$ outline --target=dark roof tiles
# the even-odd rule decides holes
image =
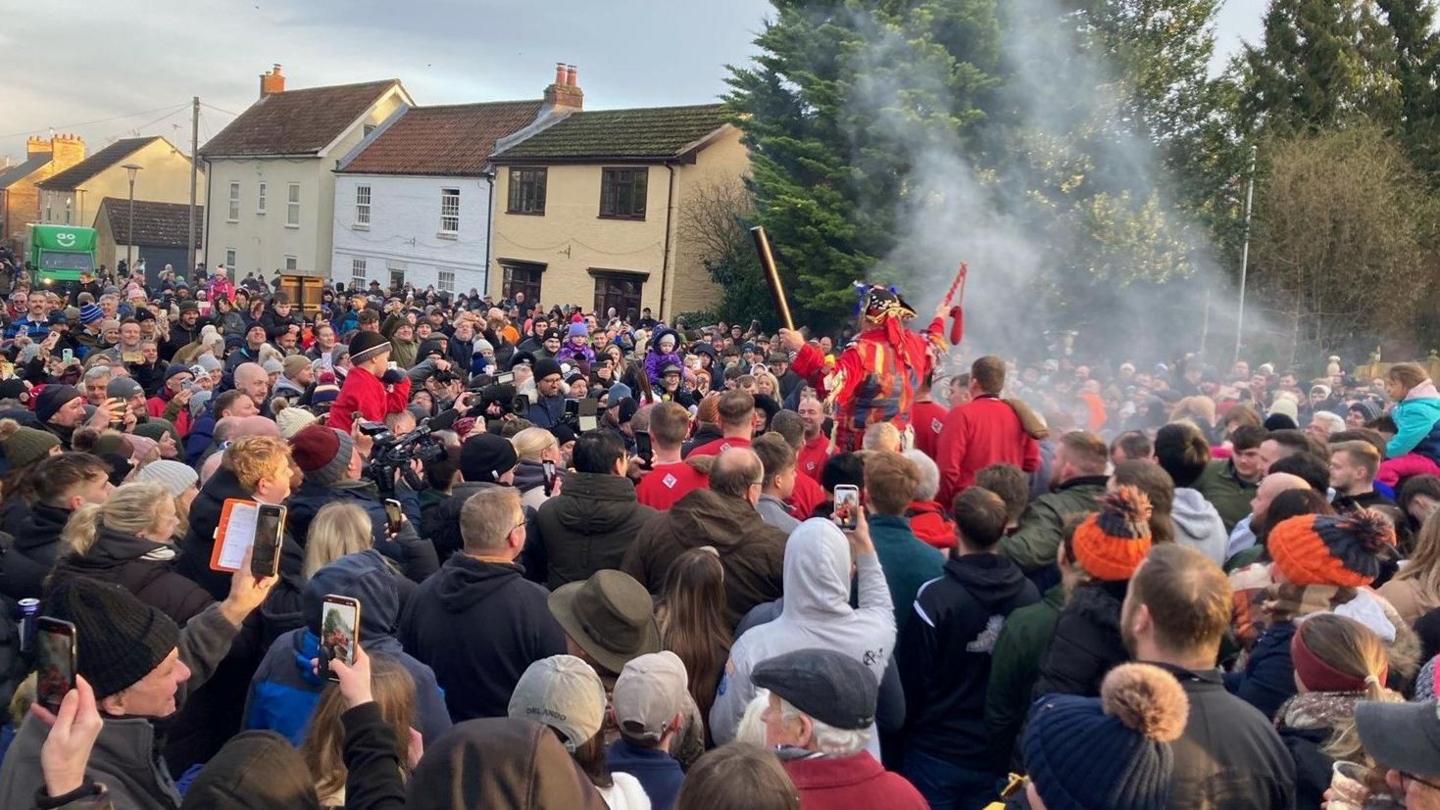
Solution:
[[[534,120],[542,105],[541,100],[528,100],[412,108],[391,124],[357,155],[338,170],[346,173],[445,176],[477,176],[483,172],[497,139],[507,136],[528,125]]]
[[[129,156],[143,147],[160,138],[159,135],[118,140],[68,169],[57,174],[38,184],[41,190],[63,191],[77,188],[93,177],[123,161]]]
[[[266,96],[252,105],[201,148],[200,155],[210,157],[231,157],[315,154],[333,142],[390,88],[399,83],[397,79],[373,82],[292,90]]]
[[[497,162],[512,163],[526,161],[656,160],[677,157],[689,146],[727,124],[727,112],[723,104],[578,112],[501,152],[496,158]]]
[[[101,202],[100,215],[108,217],[111,230],[117,245],[131,244],[148,247],[186,247],[185,231],[189,215],[187,204],[181,204],[136,200],[134,204],[135,241],[129,241],[129,200],[107,197]],[[203,243],[204,219],[204,207],[197,205],[195,223],[195,241],[197,245]]]

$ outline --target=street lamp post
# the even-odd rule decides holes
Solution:
[[[127,270],[133,275],[133,265],[134,225],[134,192],[136,173],[144,167],[133,163],[129,163],[122,166],[128,173],[129,189],[127,239]]]

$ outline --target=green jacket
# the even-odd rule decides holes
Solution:
[[[1083,514],[1098,511],[1097,497],[1105,492],[1107,476],[1085,476],[1072,479],[1062,484],[1054,491],[1032,501],[1022,516],[1017,531],[1001,539],[1001,551],[1028,573],[1055,564],[1066,518],[1073,514]]]
[[[922,584],[941,576],[946,559],[943,553],[916,538],[906,517],[872,514],[868,518],[871,537],[891,595],[895,617],[897,633],[914,613],[916,594]]]
[[[1215,506],[1223,521],[1227,532],[1233,531],[1235,524],[1249,514],[1257,485],[1239,480],[1230,459],[1217,459],[1208,462],[1204,471],[1192,485],[1208,501]]]
[[[991,669],[985,704],[985,724],[991,741],[992,763],[999,773],[1010,767],[1013,748],[1032,704],[1032,691],[1039,674],[1042,659],[1051,641],[1065,598],[1063,586],[1057,585],[1047,590],[1042,601],[1013,611],[1007,618],[992,653]]]

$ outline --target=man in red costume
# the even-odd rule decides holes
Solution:
[[[948,301],[941,303],[924,335],[909,331],[904,324],[917,314],[893,289],[873,285],[864,290],[860,304],[861,332],[841,354],[832,368],[827,368],[821,351],[807,343],[799,332],[781,328],[778,338],[787,350],[796,353],[791,368],[834,405],[834,445],[836,454],[860,450],[865,428],[872,423],[890,421],[903,433],[909,427],[912,407],[923,379],[932,372],[934,365],[932,350],[945,351],[944,316],[952,310]]]

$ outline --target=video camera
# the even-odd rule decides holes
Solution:
[[[411,468],[411,462],[417,460],[425,464],[441,459],[445,454],[444,447],[428,426],[420,426],[402,437],[395,436],[383,422],[360,421],[359,431],[373,440],[374,445],[370,460],[369,474],[383,496],[394,493],[395,475],[398,470],[409,489],[420,492],[425,486],[425,482]]]

